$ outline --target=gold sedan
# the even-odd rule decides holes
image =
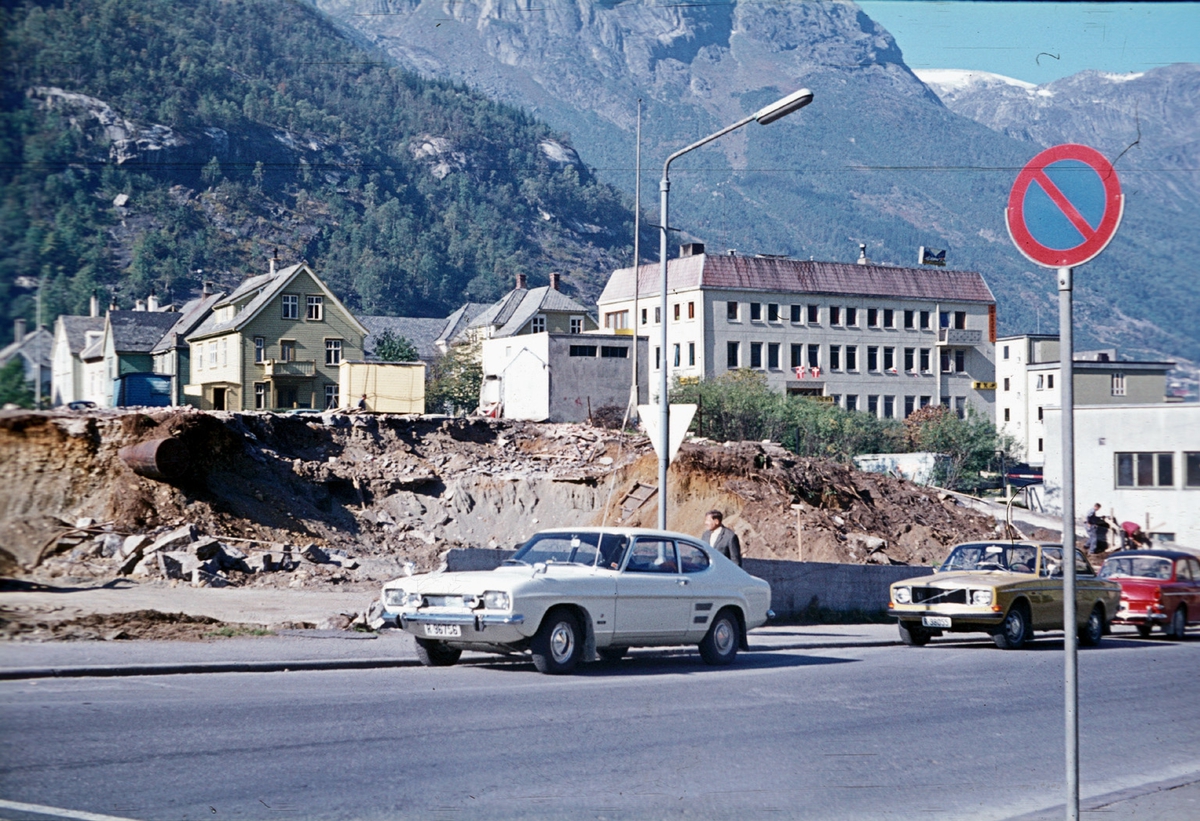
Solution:
[[[920,646],[947,632],[987,632],[998,647],[1016,650],[1032,640],[1034,630],[1063,630],[1063,550],[1060,544],[1025,542],[972,542],[956,546],[934,575],[903,580],[891,585],[888,613],[897,618],[900,636],[909,646]],[[1120,585],[1098,577],[1081,552],[1076,551],[1076,594],[1079,641],[1086,646],[1098,645],[1120,603]]]

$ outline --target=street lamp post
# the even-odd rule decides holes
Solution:
[[[665,530],[667,526],[667,475],[669,464],[669,416],[667,355],[668,291],[669,169],[672,162],[683,155],[754,121],[766,125],[792,113],[809,104],[814,97],[809,89],[800,89],[733,124],[697,141],[670,155],[665,161],[660,186],[661,201],[660,240],[660,318],[661,330],[658,363],[660,370],[659,408],[660,412],[658,460],[658,529]]]

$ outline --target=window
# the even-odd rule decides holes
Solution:
[[[776,370],[780,368],[780,343],[768,343],[768,358],[767,363],[768,369]]]
[[[1200,488],[1200,452],[1184,452],[1185,469],[1184,484],[1186,488]]]
[[[829,349],[829,365],[831,371],[841,370],[841,346],[831,345]]]
[[[790,347],[790,367],[795,368],[802,367],[804,364],[803,352],[804,346],[801,344],[792,344]]]
[[[820,324],[819,313],[819,306],[815,305],[807,305],[807,321],[809,325]]]
[[[922,408],[928,407],[931,403],[931,396],[919,396],[919,406]]]
[[[594,358],[597,354],[597,345],[569,345],[569,357],[579,357]]]
[[[1044,421],[1044,410],[1043,406],[1038,406],[1037,411],[1037,421],[1041,422]]]
[[[335,383],[331,383],[324,386],[325,409],[333,409],[339,407],[339,385]]]
[[[779,304],[767,304],[767,318],[769,322],[779,322]]]
[[[879,326],[879,310],[876,308],[867,308],[867,326],[870,328],[875,328]]]
[[[217,368],[218,344],[215,340],[208,344],[209,361],[208,363],[210,368]]]
[[[538,315],[532,318],[530,325],[530,333],[544,333],[546,330],[546,317]]]
[[[841,308],[838,306],[830,306],[829,311],[829,324],[832,326],[841,325]]]
[[[289,320],[294,320],[298,319],[298,295],[288,294],[282,295],[282,319]]]
[[[695,366],[696,362],[696,357],[695,355],[696,347],[694,342],[688,342],[688,366]]]
[[[1002,348],[1002,359],[1007,360],[1010,358],[1010,346],[1005,344]]]
[[[929,330],[932,328],[931,323],[931,313],[928,311],[920,311],[920,328],[924,330]]]
[[[260,336],[256,336],[253,341],[254,343],[254,362],[261,365],[265,360],[265,338]]]
[[[681,346],[678,342],[673,345],[673,349],[672,366],[678,368],[681,364]]]
[[[939,328],[950,328],[950,312],[946,311],[941,311],[939,314]]]
[[[1116,487],[1174,487],[1173,453],[1120,453],[1116,453]]]
[[[1054,374],[1047,374],[1047,389],[1054,389]]]
[[[662,365],[661,360],[662,351],[661,353],[661,347],[657,346],[654,349],[654,358],[655,362],[654,367],[655,370],[661,369]]]
[[[849,411],[854,411],[858,410],[858,396],[854,394],[848,394],[846,397],[846,409]]]
[[[325,364],[331,366],[340,364],[342,360],[342,355],[343,341],[340,339],[325,339]]]
[[[583,331],[583,317],[570,317],[570,334],[581,334]]]
[[[674,321],[679,321],[681,318],[681,304],[676,302],[673,306],[673,317]]]
[[[644,308],[641,311],[641,317],[640,317],[642,325],[648,325],[648,310]]]
[[[1010,408],[1003,408],[1003,421],[1007,422],[1011,421],[1010,416]]]
[[[965,350],[959,349],[954,352],[955,371],[961,373],[966,371],[965,362]],[[1053,387],[1052,382],[1050,387]]]
[[[254,408],[257,410],[263,410],[267,408],[267,383],[256,382],[254,385]]]
[[[600,349],[601,358],[619,358],[623,359],[628,358],[629,352],[629,348],[624,346],[602,346]]]
[[[729,301],[727,304],[727,320],[736,321],[739,319],[739,303],[735,301]]]
[[[659,306],[654,308],[654,320],[655,324],[661,324],[662,320],[662,313],[661,306]]]
[[[911,415],[915,409],[915,397],[907,394],[904,399],[904,413],[905,417]]]
[[[948,396],[942,396],[940,400],[940,405],[945,408],[949,409],[951,406],[951,398]]]
[[[683,573],[692,573],[699,572],[707,568],[710,563],[708,556],[698,548],[680,541],[677,545],[681,562],[681,569]]]
[[[306,298],[306,319],[310,321],[321,321],[323,318],[323,296],[317,295],[308,295]]]
[[[286,362],[295,361],[296,355],[296,343],[292,340],[280,340],[280,360]]]
[[[641,538],[636,541],[626,565],[625,572],[630,573],[678,573],[674,541]]]
[[[225,368],[228,364],[228,338],[222,338],[220,341],[220,352],[221,366]]]
[[[606,313],[604,325],[606,329],[628,329],[629,311],[625,311]]]
[[[914,358],[915,354],[915,348],[904,348],[904,370],[907,372],[913,372],[915,362]]]
[[[1037,441],[1037,452],[1042,453],[1044,450],[1044,441],[1041,437]]]
[[[695,305],[694,301],[689,301],[687,304],[687,319],[695,319]]]
[[[954,311],[954,329],[963,330],[966,328],[966,311]]]
[[[732,369],[739,367],[739,342],[727,342],[727,368]]]
[[[802,306],[794,304],[790,306],[790,321],[793,323],[800,323],[802,320]]]
[[[846,370],[852,372],[858,370],[857,350],[857,346],[848,345],[845,349],[846,366]]]
[[[903,320],[905,329],[913,329],[915,326],[915,311],[911,310],[905,310]]]
[[[762,342],[750,342],[750,368],[762,368]]]
[[[883,314],[883,326],[890,329],[895,327],[895,313],[893,309],[884,309]]]
[[[922,373],[928,373],[930,370],[931,349],[927,348],[920,348],[920,369]]]
[[[857,326],[858,320],[857,309],[853,307],[846,307],[846,326]]]
[[[891,347],[885,347],[883,350],[883,370],[890,372],[895,372],[895,348]]]
[[[761,303],[750,303],[750,321],[761,321],[762,317],[762,307]]]
[[[879,399],[878,395],[868,395],[867,400],[867,411],[872,415],[878,416],[878,409]]]
[[[1111,378],[1111,396],[1126,396],[1126,381],[1124,373],[1114,373]]]
[[[204,364],[205,360],[204,355],[204,343],[193,344],[192,360],[195,364],[195,368],[198,372],[204,370]]]
[[[940,367],[942,372],[946,373],[951,371],[951,363],[952,359],[950,350],[944,349],[940,351]]]
[[[1044,389],[1044,375],[1038,374],[1036,381],[1036,390],[1040,391]]]
[[[956,416],[960,419],[965,418],[965,397],[955,397],[954,401],[955,403],[955,410]]]
[[[884,418],[894,418],[895,412],[895,398],[889,395],[884,397],[883,408],[883,414]]]
[[[1003,391],[1008,392],[1010,389],[1010,378],[1006,377],[1003,380]]]
[[[818,344],[808,344],[808,363],[810,367],[815,368],[819,366],[819,351],[820,349]]]
[[[867,346],[867,371],[873,373],[878,372],[878,358],[879,350],[877,346]]]

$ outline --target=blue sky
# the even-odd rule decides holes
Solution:
[[[975,69],[1042,84],[1089,68],[1116,73],[1140,72],[1176,62],[1200,62],[1200,3],[933,2],[918,0],[862,0],[857,4],[894,36],[910,68]]]

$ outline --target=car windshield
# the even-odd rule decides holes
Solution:
[[[1113,557],[1106,560],[1100,572],[1100,577],[1127,577],[1160,580],[1167,580],[1171,579],[1172,563],[1170,559],[1157,557],[1134,556],[1130,557]]]
[[[987,570],[1026,573],[1033,573],[1036,563],[1036,548],[1026,545],[992,544],[981,543],[957,546],[940,567],[941,571]]]
[[[537,563],[570,563],[588,566],[598,564],[609,569],[619,567],[628,543],[627,537],[617,534],[553,532],[537,534],[528,541],[506,563],[532,564]]]

